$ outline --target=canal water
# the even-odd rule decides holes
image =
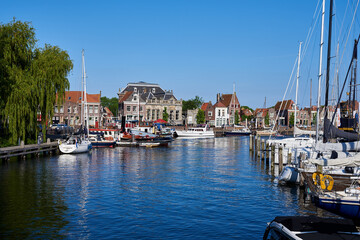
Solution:
[[[91,154],[61,155],[3,162],[0,168],[0,239],[49,238],[66,239],[261,239],[267,223],[276,216],[295,215],[312,215],[329,216],[311,205],[304,205],[302,190],[297,187],[279,186],[266,161],[254,159],[249,152],[249,137],[238,137],[203,139],[177,139],[167,147],[151,148],[134,148],[94,149]]]

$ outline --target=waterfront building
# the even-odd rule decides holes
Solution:
[[[52,121],[55,124],[66,124],[70,126],[76,127],[80,126],[83,118],[82,111],[81,100],[82,92],[80,91],[65,91],[64,103],[61,105],[54,105],[54,113]],[[94,127],[98,124],[102,122],[101,105],[100,101],[101,95],[101,91],[100,94],[87,94],[87,104],[89,120],[89,126]]]
[[[276,115],[278,116],[278,125],[283,126],[289,126],[290,118],[291,114],[294,114],[295,110],[294,106],[295,106],[293,101],[291,100],[286,100],[282,101],[278,101],[275,106]]]
[[[196,117],[199,110],[200,109],[191,109],[187,110],[187,111],[185,124],[190,125],[196,125],[197,123]]]
[[[219,101],[214,105],[215,119],[215,127],[222,127],[229,123],[229,116],[228,109],[223,103]]]
[[[182,112],[182,100],[178,100],[174,95],[172,90],[167,91],[163,89],[157,84],[142,82],[136,83],[128,83],[124,89],[120,90],[118,94],[119,98],[119,108],[118,115],[120,120],[122,116],[125,116],[128,121],[139,121],[147,122],[154,121],[158,119],[163,119],[163,113],[165,109],[169,116],[168,121],[171,125],[181,124],[183,123]]]
[[[205,123],[209,125],[210,126],[214,126],[215,124],[215,119],[214,108],[211,102],[212,101],[205,103],[202,104],[201,108],[204,112],[205,116]]]
[[[255,121],[255,128],[263,128],[267,125],[266,122],[266,117],[268,114],[268,109],[266,108],[257,108],[254,113]]]
[[[235,121],[235,114],[237,113],[239,117],[239,121],[240,119],[240,115],[241,109],[240,104],[237,97],[235,92],[232,94],[222,94],[218,93],[217,96],[217,101],[215,105],[214,106],[214,118],[215,126],[217,127],[225,125],[234,125]],[[220,114],[219,116],[219,112],[220,110]]]

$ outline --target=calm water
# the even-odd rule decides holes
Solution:
[[[12,160],[0,166],[0,238],[52,238],[81,239],[225,239],[231,238],[248,239],[261,239],[267,223],[278,215],[294,215],[327,214],[311,206],[305,207],[302,200],[302,192],[296,187],[278,186],[267,164],[263,161],[253,159],[249,154],[249,137],[233,137],[209,139],[177,139],[167,148],[132,148],[94,149],[92,154],[70,155],[63,155],[23,160]]]

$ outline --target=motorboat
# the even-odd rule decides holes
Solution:
[[[211,138],[215,137],[213,130],[211,129],[206,125],[203,127],[198,127],[188,128],[188,130],[176,130],[177,136],[179,137],[200,138]]]
[[[234,129],[229,131],[225,131],[224,134],[226,136],[238,136],[249,135],[251,134],[251,130],[247,128],[242,128],[244,129]]]
[[[360,238],[360,233],[356,225],[349,219],[329,218],[325,218],[314,216],[278,216],[272,221],[268,224],[263,237],[264,240],[277,239],[287,239],[291,240],[312,239],[356,239]]]
[[[93,135],[89,135],[89,140],[91,143],[93,147],[115,147],[116,145],[116,141],[113,139],[106,139],[100,134],[95,134]]]

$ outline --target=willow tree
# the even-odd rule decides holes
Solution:
[[[72,70],[73,66],[68,54],[64,51],[57,47],[46,44],[43,48],[36,48],[36,41],[34,29],[29,22],[14,21],[4,25],[0,25],[0,76],[1,86],[0,109],[1,119],[9,133],[11,143],[15,144],[19,138],[25,141],[35,140],[38,134],[37,119],[38,114],[41,114],[41,123],[43,127],[43,133],[45,133],[46,122],[52,118],[57,94],[58,96],[58,103],[62,102],[65,92],[69,87],[69,82],[67,78],[68,73]]]

